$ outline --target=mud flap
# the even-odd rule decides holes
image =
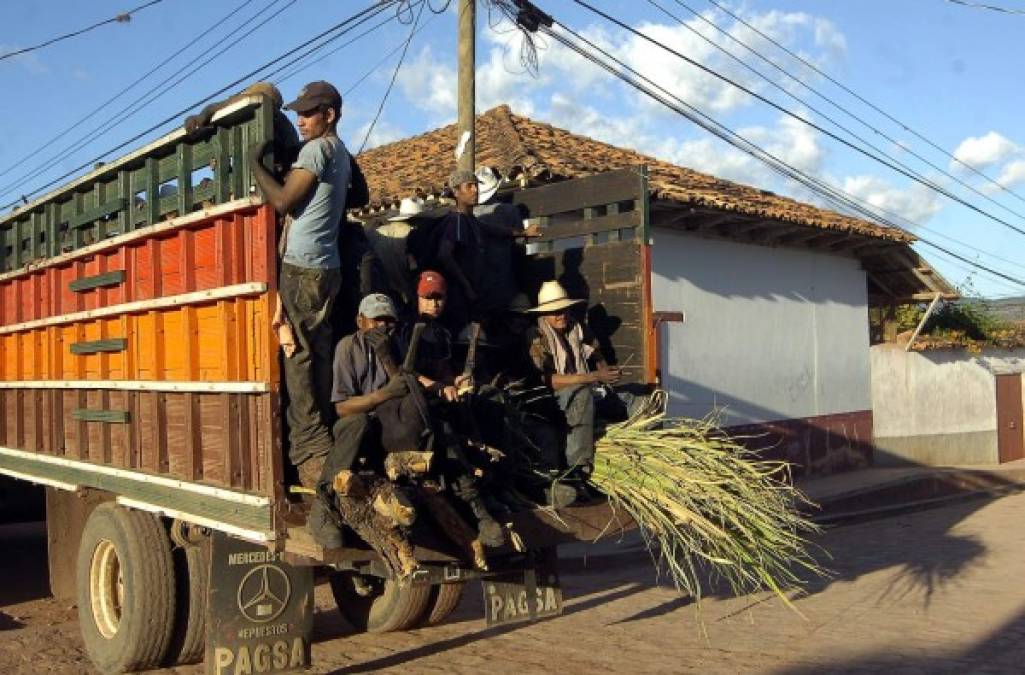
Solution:
[[[288,672],[309,667],[313,621],[313,567],[295,567],[281,560],[282,555],[268,550],[264,547],[214,532],[212,538],[206,641],[205,672],[209,675],[242,675]]]
[[[536,554],[532,564],[521,570],[505,572],[485,576],[482,580],[486,626],[490,627],[526,621],[532,621],[561,614],[563,610],[563,598],[558,573],[555,550]]]

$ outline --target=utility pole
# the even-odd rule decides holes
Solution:
[[[457,148],[462,146],[462,153],[458,160],[458,168],[475,171],[475,54],[476,0],[459,0],[458,87],[458,131]]]

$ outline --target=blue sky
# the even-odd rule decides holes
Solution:
[[[730,9],[933,142],[990,176],[1016,195],[970,173],[905,130],[806,69],[703,0],[680,0],[726,31],[752,45],[893,140],[874,133],[739,49],[674,0],[655,1],[844,125],[980,208],[1025,230],[1025,132],[1021,124],[1020,49],[1025,17],[970,8],[940,0],[751,0],[725,3]],[[123,141],[367,5],[349,0],[165,0],[135,15],[129,24],[112,24],[22,57],[0,61],[0,82],[9,99],[0,112],[0,201],[6,203]],[[912,230],[970,259],[1025,279],[1025,236],[953,202],[864,157],[609,24],[567,0],[544,0],[538,4],[568,25],[594,39],[683,98],[799,168],[922,227]],[[522,71],[516,34],[491,30],[481,14],[478,49],[478,109],[508,101],[516,112],[707,172],[804,199],[816,199],[682,119],[650,103],[554,44],[542,49],[540,73],[536,78]],[[372,145],[428,130],[455,118],[455,12],[450,7],[417,33],[383,115],[369,141]],[[393,21],[279,84],[288,98],[307,80],[328,79],[344,90],[369,72],[367,79],[346,96],[342,132],[350,147],[359,148],[398,57],[373,67],[404,40],[410,28]],[[755,77],[647,1],[590,0],[616,16],[824,126],[830,123]],[[0,5],[0,53],[30,45],[119,13],[139,2],[56,0]],[[1025,293],[1025,288],[970,269],[928,248],[919,249],[951,281],[991,297]],[[81,126],[46,148],[40,147],[208,28],[210,34]],[[226,51],[132,116],[120,111],[162,80],[174,81],[187,72],[186,63],[208,48]],[[907,147],[986,195],[974,193],[908,154]],[[97,127],[103,133],[74,153],[60,152]],[[249,37],[239,37],[254,24],[281,11]],[[1025,0],[999,0],[1009,7],[1025,9]],[[15,185],[37,166],[39,175]],[[255,14],[253,22],[226,36]]]

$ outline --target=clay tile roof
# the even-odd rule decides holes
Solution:
[[[477,116],[477,164],[497,167],[503,176],[515,178],[523,174],[542,182],[579,177],[632,166],[647,165],[653,198],[669,200],[685,204],[734,212],[783,222],[849,232],[896,241],[914,241],[914,237],[908,233],[810,205],[760,189],[725,180],[579,135],[513,113],[507,105],[500,105]],[[433,131],[372,149],[362,154],[359,161],[370,186],[372,207],[391,206],[403,197],[419,193],[425,195],[439,194],[455,164],[454,154],[457,138],[454,124]]]

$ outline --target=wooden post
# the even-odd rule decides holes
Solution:
[[[475,28],[476,0],[460,0],[459,9],[458,80],[458,131],[457,148],[462,147],[462,153],[458,159],[458,168],[475,171],[475,135],[474,131],[475,113]]]

